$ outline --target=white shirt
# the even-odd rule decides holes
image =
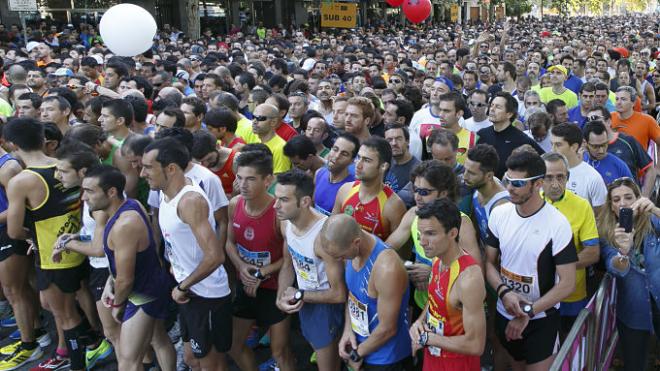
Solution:
[[[570,169],[570,173],[566,188],[570,190],[579,196],[589,201],[592,207],[597,207],[605,204],[607,195],[607,188],[601,175],[591,166],[582,160],[580,164]]]
[[[485,128],[489,127],[493,125],[491,121],[486,117],[486,119],[482,121],[475,121],[474,116],[464,121],[462,127],[470,131],[475,132],[475,133],[484,128]]]
[[[188,178],[202,189],[209,200],[211,204],[211,209],[213,213],[223,207],[227,206],[229,202],[225,194],[219,177],[203,166],[198,164],[193,164],[193,167],[184,175]],[[162,199],[161,192],[151,190],[148,199],[148,204],[153,208],[158,208]]]

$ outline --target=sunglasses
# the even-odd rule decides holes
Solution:
[[[390,79],[390,82],[394,84],[398,84],[402,82],[402,80],[394,79]]]
[[[486,103],[474,102],[471,101],[467,103],[470,104],[468,105],[479,108],[484,107],[488,106],[487,105]]]
[[[253,115],[254,120],[260,122],[266,121],[273,118],[268,116]]]
[[[537,179],[543,178],[545,175],[544,174],[531,177],[526,178],[514,179],[508,177],[508,175],[504,175],[503,179],[502,180],[502,185],[506,187],[510,184],[511,185],[515,188],[520,188],[524,187],[531,181]]]
[[[431,194],[431,193],[435,191],[434,189],[424,188],[418,188],[414,186],[413,187],[413,192],[420,195],[421,196],[427,196]]]
[[[600,121],[604,120],[604,117],[602,116],[593,115],[588,117],[588,121]]]

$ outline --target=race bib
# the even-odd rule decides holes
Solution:
[[[507,270],[501,267],[501,276],[504,282],[505,283],[518,294],[526,299],[527,301],[532,302],[536,299],[532,297],[534,290],[534,276],[525,276],[514,273]]]
[[[436,318],[429,313],[427,313],[427,326],[436,334],[443,336],[444,334],[444,322]],[[438,357],[441,355],[441,348],[433,346],[429,346],[428,348],[430,355]]]
[[[304,281],[304,284],[315,287],[319,285],[317,267],[314,259],[308,257],[301,254],[295,250],[289,247],[289,251],[291,255],[294,265],[295,270],[297,275],[300,280]]]
[[[348,299],[348,303],[352,330],[357,334],[363,337],[368,337],[370,334],[369,328],[368,311],[368,305],[361,302],[356,298],[349,291]]]
[[[248,250],[237,243],[238,251],[239,255],[243,261],[247,263],[258,267],[262,267],[271,264],[271,256],[270,252],[266,251],[258,251],[256,252]]]

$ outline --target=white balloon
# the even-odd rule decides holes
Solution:
[[[156,22],[151,14],[143,8],[133,4],[125,3],[114,6],[107,10],[101,19],[99,27],[101,36],[105,45],[116,55],[121,56],[127,56],[131,57],[142,53],[151,48],[157,29]]]

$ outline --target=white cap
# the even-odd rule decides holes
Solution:
[[[104,64],[104,60],[103,57],[97,54],[93,54],[95,55],[91,55],[97,62],[97,64],[102,66]]]
[[[40,43],[35,41],[31,41],[27,43],[26,48],[26,49],[28,53],[32,51],[32,50]]]

